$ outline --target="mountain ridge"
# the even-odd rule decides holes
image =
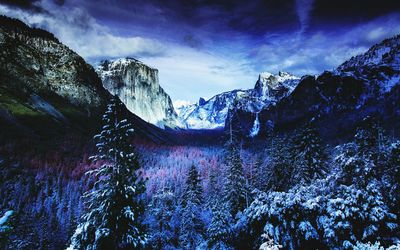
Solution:
[[[228,116],[229,108],[233,105],[249,111],[253,113],[257,113],[267,106],[274,104],[292,91],[298,82],[299,78],[286,72],[279,72],[275,75],[271,73],[265,72],[260,74],[254,88],[245,90],[239,89],[223,92],[212,97],[207,101],[202,98],[200,98],[198,103],[180,108],[179,116],[181,123],[185,125],[185,128],[192,129],[212,129],[224,127],[227,116]]]
[[[317,76],[303,76],[294,91],[278,103],[263,110],[259,113],[260,131],[259,136],[264,136],[270,133],[271,129],[277,131],[289,131],[302,126],[311,120],[315,121],[323,135],[333,141],[352,133],[359,122],[367,116],[377,116],[384,121],[386,126],[391,129],[400,124],[400,111],[398,103],[400,96],[400,69],[399,65],[400,57],[400,35],[385,40],[373,46],[365,53],[349,59],[333,71],[326,71]],[[256,115],[245,110],[237,108],[232,115],[236,129],[244,135],[249,134],[256,119]]]

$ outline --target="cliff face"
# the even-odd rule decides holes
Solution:
[[[159,84],[158,70],[151,68],[137,60],[130,58],[111,60],[102,61],[97,68],[97,72],[101,79],[105,88],[111,93],[118,96],[130,111],[148,122],[161,127],[167,126],[172,127],[176,126],[177,115],[175,111],[170,97]]]
[[[100,81],[92,67],[88,64],[77,54],[61,43],[50,33],[43,30],[31,28],[19,21],[5,17],[0,17],[0,49],[2,53],[0,55],[0,79],[3,87],[22,97],[29,98],[34,94],[41,96],[45,96],[54,95],[85,111],[86,115],[90,116],[97,112],[98,108],[105,104],[107,94],[102,87]]]

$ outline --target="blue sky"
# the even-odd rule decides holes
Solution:
[[[260,72],[267,71],[275,73],[281,70],[300,76],[307,74],[317,74],[325,70],[331,70],[350,57],[365,51],[372,45],[384,39],[400,33],[400,1],[394,0],[379,1],[373,0],[302,0],[284,1],[268,0],[238,1],[178,0],[174,1],[162,0],[133,1],[123,0],[38,0],[34,1],[20,0],[1,0],[0,5],[0,14],[16,17],[34,26],[44,28],[54,33],[59,39],[92,63],[102,59],[132,56],[159,70],[161,85],[174,100],[197,101],[199,97],[210,97],[218,93],[238,88],[252,88]]]

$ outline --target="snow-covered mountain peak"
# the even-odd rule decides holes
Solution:
[[[208,100],[201,98],[199,99],[198,103],[189,105],[182,108],[180,108],[179,117],[182,124],[184,124],[186,128],[197,129],[210,129],[225,126],[225,122],[229,109],[233,105],[239,109],[245,110],[253,113],[257,113],[262,109],[271,104],[275,103],[292,92],[300,79],[297,77],[285,72],[280,72],[276,75],[267,72],[263,72],[259,76],[254,89],[242,90],[235,90],[226,92],[216,95]]]
[[[263,85],[267,85],[271,87],[275,87],[281,83],[290,80],[295,80],[299,79],[298,77],[291,74],[287,72],[281,71],[279,71],[278,74],[274,74],[267,72],[260,73],[258,81],[262,83]]]
[[[289,90],[291,92],[298,82],[299,82],[300,78],[291,74],[286,72],[280,71],[277,75],[268,72],[264,72],[259,75],[259,78],[254,88],[259,97],[260,97],[264,100],[275,100],[279,99],[280,95],[281,89]]]

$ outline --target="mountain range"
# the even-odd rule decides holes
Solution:
[[[133,58],[125,58],[100,61],[95,69],[81,57],[60,42],[49,32],[39,29],[29,27],[20,21],[2,16],[0,20],[0,46],[3,52],[0,56],[0,74],[1,86],[0,111],[1,127],[15,134],[51,136],[67,129],[85,131],[93,129],[97,123],[110,95],[117,95],[124,104],[140,135],[158,141],[162,138],[175,137],[175,134],[183,133],[182,129],[197,130],[227,128],[227,118],[244,137],[255,137],[265,135],[272,129],[279,131],[290,130],[311,120],[316,121],[325,136],[334,138],[344,136],[365,116],[377,114],[392,126],[399,124],[399,106],[397,102],[399,98],[400,61],[399,36],[385,40],[374,46],[365,53],[350,59],[332,71],[327,71],[317,76],[304,76],[300,78],[285,72],[280,72],[276,75],[266,72],[260,74],[254,88],[245,90],[235,90],[218,94],[208,100],[200,98],[198,103],[182,107],[176,112],[169,96],[159,84],[158,71]],[[165,128],[176,128],[175,132]]]
[[[274,105],[267,106],[259,112],[258,118],[260,125],[259,136],[265,136],[272,129],[279,131],[290,131],[312,120],[319,128],[322,135],[333,140],[345,137],[354,131],[359,122],[367,116],[374,116],[381,120],[386,129],[393,131],[400,125],[400,36],[395,36],[371,47],[366,53],[354,57],[345,62],[333,71],[326,71],[317,76],[303,76],[294,90],[286,97]],[[250,133],[257,115],[239,107],[232,112],[232,120],[235,128],[245,135]]]
[[[179,115],[180,123],[184,125],[186,129],[210,129],[224,127],[226,118],[228,114],[229,108],[234,106],[252,113],[257,113],[262,109],[270,105],[278,102],[283,98],[291,93],[299,81],[299,78],[288,73],[284,72],[280,72],[276,75],[266,72],[259,75],[259,77],[253,89],[243,90],[234,90],[218,94],[206,101],[202,98],[199,99],[198,103],[181,107],[179,111]]]

